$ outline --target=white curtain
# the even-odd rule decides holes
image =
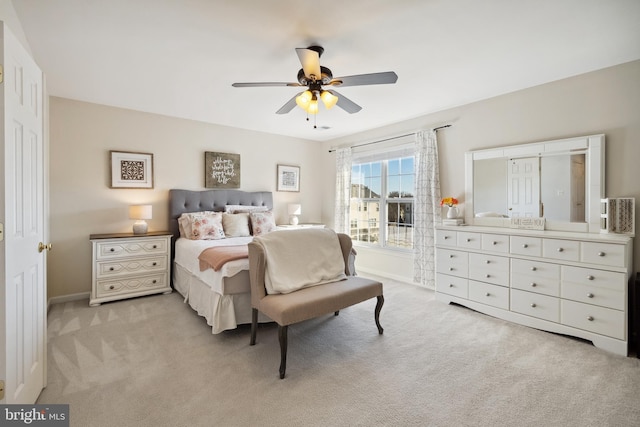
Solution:
[[[414,282],[430,288],[435,288],[435,226],[441,219],[440,198],[440,186],[436,132],[432,130],[417,132],[416,137],[415,168],[416,168],[414,210]]]
[[[337,232],[349,234],[349,217],[350,195],[352,160],[352,153],[351,148],[344,148],[340,149],[336,149],[336,193],[335,206],[334,229]]]

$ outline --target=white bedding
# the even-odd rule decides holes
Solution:
[[[236,328],[238,324],[251,323],[250,287],[248,274],[249,266],[248,258],[228,262],[217,272],[210,268],[200,272],[198,257],[203,250],[215,246],[235,246],[249,243],[254,237],[235,237],[217,240],[191,240],[183,238],[177,239],[175,249],[174,287],[185,299],[185,303],[189,304],[199,315],[205,317],[214,334],[227,330]],[[225,276],[235,281],[233,288],[237,291],[232,294],[225,293]],[[270,322],[268,318],[260,314],[259,322]],[[239,288],[247,289],[245,293],[237,293]]]

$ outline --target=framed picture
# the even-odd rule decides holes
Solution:
[[[277,165],[277,191],[283,191],[300,192],[300,166]]]
[[[205,152],[205,187],[210,188],[229,189],[240,188],[241,169],[240,168],[240,155],[236,154],[215,152]]]
[[[153,189],[153,154],[132,152],[110,151],[111,163],[111,188],[142,188]]]

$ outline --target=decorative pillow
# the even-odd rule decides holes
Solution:
[[[273,213],[274,212],[269,211],[265,212],[253,212],[249,214],[251,222],[252,232],[253,235],[256,236],[262,235],[276,230],[276,226]]]
[[[208,211],[203,211],[201,212],[183,213],[178,219],[179,228],[180,232],[180,236],[193,240],[202,239],[201,234],[203,230],[198,230],[198,235],[194,237],[193,230],[193,223],[196,218],[208,217],[213,218],[214,224],[218,226],[222,230],[221,220],[222,214],[218,212]],[[224,234],[222,231],[222,238],[224,238]],[[204,235],[209,235],[209,233],[205,233]],[[214,232],[211,236],[215,236]],[[199,227],[203,226],[200,223]],[[212,237],[208,237],[210,240]]]
[[[191,223],[191,240],[213,240],[224,239],[225,235],[222,224],[222,215],[218,214],[219,215],[193,215]]]
[[[265,212],[270,209],[266,206],[262,206],[240,205],[225,205],[225,213],[242,213],[261,212]]]
[[[246,237],[250,236],[249,223],[249,213],[238,213],[234,214],[224,213],[222,215],[222,222],[224,233],[227,237]]]

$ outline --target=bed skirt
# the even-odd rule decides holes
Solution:
[[[227,330],[235,329],[240,324],[251,324],[251,301],[249,292],[224,295],[212,290],[211,287],[177,263],[174,263],[173,276],[173,286],[184,298],[184,302],[189,304],[193,310],[206,319],[208,325],[212,327],[212,333],[217,334]],[[261,324],[273,321],[260,312],[258,320]],[[244,271],[237,274],[248,274]],[[229,280],[234,278],[223,278]]]

